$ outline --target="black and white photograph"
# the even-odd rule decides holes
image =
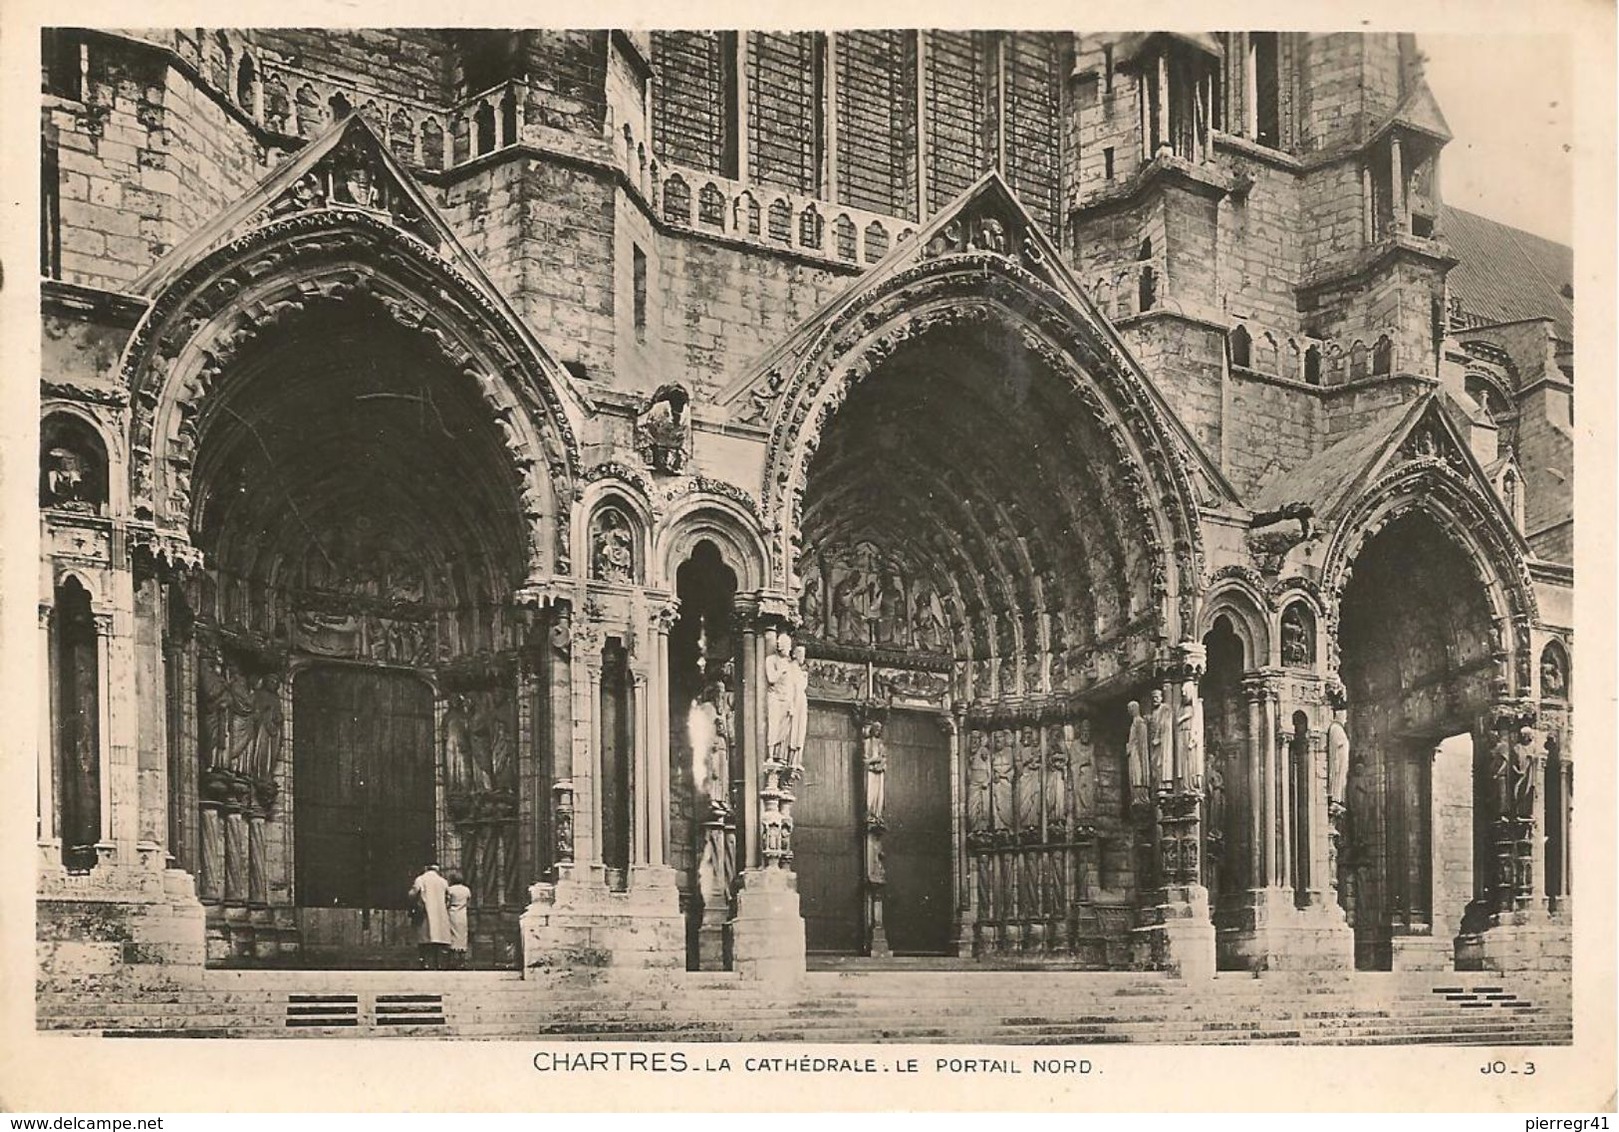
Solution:
[[[1576,842],[1591,835],[1612,881],[1612,687],[1575,727],[1576,670],[1611,672],[1611,624],[1576,622],[1575,485],[1610,476],[1612,451],[1576,471],[1575,265],[1612,247],[1575,247],[1573,40],[1564,32],[1344,30],[1003,30],[988,7],[964,27],[678,28],[650,10],[622,27],[38,27],[38,149],[37,324],[6,404],[36,447],[5,461],[27,543],[8,543],[8,609],[27,608],[26,663],[7,664],[30,795],[14,799],[34,948],[9,963],[45,1049],[142,1048],[135,1040],[228,1039],[511,1041],[562,1066],[610,1042],[701,1062],[716,1044],[855,1060],[929,1046],[925,1069],[983,1058],[1078,1067],[1123,1046],[1479,1047],[1512,1073],[1574,1043],[1577,984],[1612,994],[1612,938],[1602,972],[1576,970],[1575,917],[1611,928],[1613,894],[1575,869]],[[1604,767],[1576,804],[1576,737]],[[1587,1039],[1612,1052],[1611,1001]]]

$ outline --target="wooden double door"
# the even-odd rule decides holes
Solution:
[[[889,713],[884,734],[888,765],[885,793],[886,827],[883,840],[886,875],[885,926],[890,947],[897,954],[941,954],[950,950],[953,936],[950,759],[947,733],[926,713],[895,711]],[[809,951],[859,955],[865,948],[864,821],[864,771],[858,724],[850,705],[812,703],[804,754],[805,772],[794,809],[793,850]]]
[[[325,664],[300,672],[293,686],[295,896],[306,949],[345,954],[359,961],[377,958],[375,952],[404,948],[415,942],[408,928],[408,889],[423,864],[435,859],[434,705],[431,687],[416,677],[397,672]]]

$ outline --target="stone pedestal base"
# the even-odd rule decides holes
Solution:
[[[685,967],[685,928],[672,869],[649,866],[634,867],[628,891],[610,891],[600,873],[578,876],[568,869],[556,882],[534,884],[530,889],[530,904],[520,918],[524,973],[581,968],[677,969]]]
[[[744,979],[797,980],[806,971],[806,939],[795,875],[785,870],[771,868],[745,870],[736,903],[736,914],[731,923],[734,968]]]
[[[1207,890],[1201,886],[1177,886],[1165,891],[1163,901],[1144,916],[1144,922],[1133,931],[1133,965],[1140,969],[1161,970],[1173,976],[1191,980],[1212,978],[1216,970],[1216,950],[1215,931],[1210,918]]]
[[[258,966],[291,964],[301,950],[299,930],[291,908],[212,905],[206,907],[207,958],[211,966]]]
[[[1345,971],[1354,969],[1354,937],[1339,906],[1324,903],[1299,909],[1289,888],[1250,889],[1237,925],[1218,932],[1218,962],[1221,970],[1266,971]]]
[[[1572,934],[1569,924],[1540,913],[1518,913],[1475,933],[1464,933],[1455,939],[1455,968],[1461,970],[1508,972],[1521,971],[1570,971],[1572,964]]]
[[[57,867],[42,868],[38,878],[36,913],[37,980],[42,989],[89,989],[99,984],[174,985],[200,982],[206,961],[204,914],[189,873],[163,867],[163,853],[155,848],[138,850],[135,863],[118,863],[109,854],[88,874],[71,875]]]

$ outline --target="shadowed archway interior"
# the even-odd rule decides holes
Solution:
[[[1491,652],[1491,609],[1465,552],[1428,517],[1419,513],[1398,518],[1365,545],[1345,590],[1340,617],[1341,672],[1347,694],[1351,756],[1347,794],[1348,847],[1340,865],[1341,884],[1356,939],[1356,962],[1361,967],[1388,968],[1395,937],[1447,926],[1453,932],[1475,885],[1488,875],[1487,840],[1476,832],[1487,817],[1488,766],[1479,765],[1490,745],[1480,742],[1472,766],[1459,768],[1460,782],[1435,763],[1435,749],[1451,735],[1477,731],[1490,703],[1497,663]],[[1439,855],[1455,859],[1455,869],[1435,868],[1436,814],[1471,810],[1473,832],[1438,844]]]
[[[187,698],[186,665],[194,674],[200,820],[199,890],[212,911],[226,918],[296,911],[304,959],[384,964],[411,955],[405,891],[426,857],[465,872],[476,914],[520,908],[534,850],[518,845],[519,763],[527,747],[518,727],[516,655],[526,630],[510,599],[524,575],[527,531],[517,472],[478,388],[419,338],[361,298],[318,307],[236,358],[199,409],[192,537],[208,561],[185,595],[198,627],[190,660],[173,652],[172,696]]]

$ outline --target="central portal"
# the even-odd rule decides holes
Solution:
[[[405,673],[325,665],[304,670],[294,681],[295,892],[304,949],[312,957],[334,952],[351,959],[411,961],[414,954],[414,930],[409,920],[407,891],[422,865],[434,859],[435,810],[433,693],[424,681]]]
[[[847,955],[865,953],[870,930],[866,901],[867,805],[860,729],[852,705],[822,703],[812,705],[805,747],[805,778],[795,816],[794,851],[809,952]],[[898,955],[940,955],[950,950],[952,921],[951,884],[950,754],[945,730],[924,712],[891,711],[885,720],[886,800],[882,846],[884,885],[884,923],[890,949]]]

